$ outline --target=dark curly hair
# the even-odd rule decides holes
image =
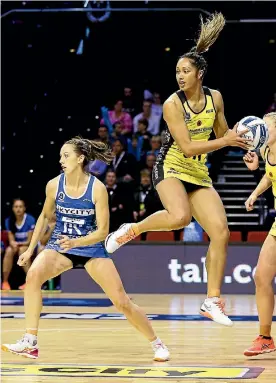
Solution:
[[[189,58],[198,70],[202,70],[203,74],[202,79],[206,73],[207,69],[207,62],[202,54],[208,51],[209,47],[215,42],[223,28],[225,24],[225,19],[222,13],[215,13],[208,18],[205,23],[201,16],[201,26],[199,36],[196,41],[196,45],[187,53],[179,57],[179,59],[185,58]]]

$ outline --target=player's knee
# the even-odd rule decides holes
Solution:
[[[188,214],[182,211],[176,211],[172,213],[171,212],[172,218],[172,229],[180,229],[186,226],[188,226],[191,221],[191,216]]]
[[[210,240],[214,240],[218,239],[219,241],[223,241],[224,243],[228,243],[229,239],[230,233],[228,226],[228,225],[223,222],[216,224],[213,225],[212,229],[212,233],[210,233]]]
[[[131,301],[127,294],[123,293],[125,294],[119,294],[113,301],[114,305],[117,309],[119,312],[124,313],[130,310],[131,305]]]
[[[270,286],[272,281],[269,279],[267,277],[266,273],[260,272],[257,270],[254,276],[254,280],[256,288],[264,288]]]
[[[26,282],[27,286],[34,285],[40,285],[40,287],[43,283],[44,282],[42,273],[41,272],[39,269],[33,268],[34,269],[29,269],[26,276]]]
[[[15,254],[15,252],[12,248],[11,246],[8,246],[5,252],[5,253],[4,257],[11,258],[13,258]]]

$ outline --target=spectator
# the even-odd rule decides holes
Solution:
[[[148,216],[161,209],[162,209],[162,205],[157,194],[154,189],[151,182],[151,172],[147,169],[145,169],[140,172],[141,181],[139,186],[135,192],[134,197],[134,207],[133,216],[135,221],[139,221],[142,220]],[[146,239],[146,233],[143,233],[141,237],[142,241]]]
[[[151,133],[153,135],[159,134],[160,120],[157,116],[152,113],[152,102],[149,100],[144,100],[143,103],[143,112],[135,116],[133,122],[134,133],[138,132],[138,124],[139,120],[143,119],[147,119],[148,121],[148,127],[147,131]]]
[[[109,139],[108,128],[104,125],[102,123],[98,130],[98,136],[100,141],[108,145],[109,145]]]
[[[140,161],[142,156],[143,142],[143,137],[141,137],[133,136],[132,139],[128,139],[127,142],[127,149],[128,153],[133,155],[136,159],[137,163],[138,162]]]
[[[159,122],[161,120],[163,112],[163,106],[161,102],[161,98],[159,93],[158,92],[154,92],[153,95],[152,112],[155,115],[159,118]]]
[[[109,202],[110,218],[110,232],[117,230],[119,226],[125,222],[127,204],[125,205],[126,200],[124,194],[123,185],[117,184],[116,174],[113,170],[109,170],[106,175],[105,183],[108,195]]]
[[[116,121],[113,125],[113,133],[111,135],[111,141],[112,143],[116,140],[118,139],[122,141],[124,144],[125,146],[126,142],[126,139],[124,135],[122,134],[123,130],[123,126],[121,122],[120,121]]]
[[[138,129],[135,135],[138,137],[142,137],[143,139],[142,146],[142,150],[146,153],[149,149],[150,151],[150,140],[152,136],[152,135],[148,130],[148,120],[144,118],[145,119],[140,119],[138,122]]]
[[[146,157],[146,167],[150,172],[151,173],[152,173],[153,167],[155,163],[156,159],[156,156],[153,154],[148,154]]]
[[[27,249],[31,240],[32,235],[35,224],[35,219],[30,215],[26,213],[26,209],[25,202],[21,199],[18,198],[13,201],[12,210],[12,215],[5,220],[5,228],[8,232],[8,236],[9,244],[5,252],[3,263],[3,277],[2,290],[9,290],[11,289],[8,281],[10,273],[12,269],[14,256],[16,255],[19,256],[24,253]],[[23,267],[26,274],[31,264],[30,259],[25,267]],[[23,285],[18,288],[20,289],[24,289],[25,285]]]
[[[112,168],[116,174],[117,180],[118,183],[125,182],[130,182],[134,181],[137,177],[137,163],[134,156],[131,154],[129,154],[125,151],[124,142],[118,139],[114,141],[112,146],[114,155],[115,155],[111,165]]]
[[[132,131],[132,119],[129,113],[123,111],[123,102],[122,100],[118,100],[115,104],[114,106],[114,110],[110,111],[108,111],[108,116],[111,123],[112,125],[116,122],[121,121],[120,122],[122,126],[122,130],[121,134],[130,134]],[[104,123],[104,119],[102,119],[100,124]]]
[[[136,104],[131,87],[125,87],[124,90],[123,101],[124,111],[128,113],[133,117],[135,114],[136,108]]]
[[[203,240],[203,230],[202,228],[194,218],[192,217],[191,223],[182,230],[184,230],[183,235],[183,241],[186,242],[202,242]]]
[[[107,164],[100,160],[97,159],[93,161],[90,161],[86,168],[88,172],[99,178],[102,182],[107,169]]]
[[[155,136],[153,136],[150,141],[151,149],[152,150],[148,151],[147,155],[151,154],[155,155],[155,157],[157,156],[160,150],[161,146],[161,136],[157,135]]]
[[[267,110],[266,113],[267,115],[267,113],[276,112],[276,93],[274,93],[274,100]]]

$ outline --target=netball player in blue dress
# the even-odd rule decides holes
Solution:
[[[105,250],[103,242],[109,232],[109,212],[107,191],[104,185],[95,177],[86,172],[85,168],[89,161],[96,159],[109,163],[112,158],[112,154],[105,144],[76,137],[66,142],[61,149],[60,156],[60,163],[63,170],[62,174],[48,182],[46,189],[46,198],[43,209],[35,227],[31,242],[26,252],[20,256],[18,264],[22,266],[27,263],[54,213],[56,213],[56,226],[45,249],[37,256],[27,274],[24,295],[24,299],[26,323],[26,331],[22,339],[14,344],[2,344],[2,350],[34,359],[38,357],[37,333],[42,304],[41,286],[46,281],[70,269],[76,264],[83,264],[88,273],[107,295],[119,311],[123,313],[132,325],[150,341],[154,352],[154,360],[165,361],[169,359],[169,350],[155,334],[147,317],[141,309],[129,299],[125,291],[118,273],[113,262]]]

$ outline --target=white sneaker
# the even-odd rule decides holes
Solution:
[[[123,245],[135,238],[136,236],[132,228],[132,224],[122,224],[118,230],[108,235],[105,241],[105,247],[108,253],[113,253]]]
[[[219,298],[206,298],[200,309],[200,314],[208,318],[209,318],[218,323],[227,326],[233,326],[234,324],[225,313],[224,310],[225,303]]]
[[[37,359],[38,357],[38,353],[39,349],[38,348],[37,343],[35,340],[32,344],[28,339],[25,334],[22,339],[18,341],[14,344],[2,344],[1,348],[3,351],[10,352],[14,354],[22,356],[33,359]]]
[[[169,360],[170,358],[170,353],[167,347],[162,343],[160,344],[156,344],[158,345],[153,346],[154,356],[154,361],[164,362]]]

